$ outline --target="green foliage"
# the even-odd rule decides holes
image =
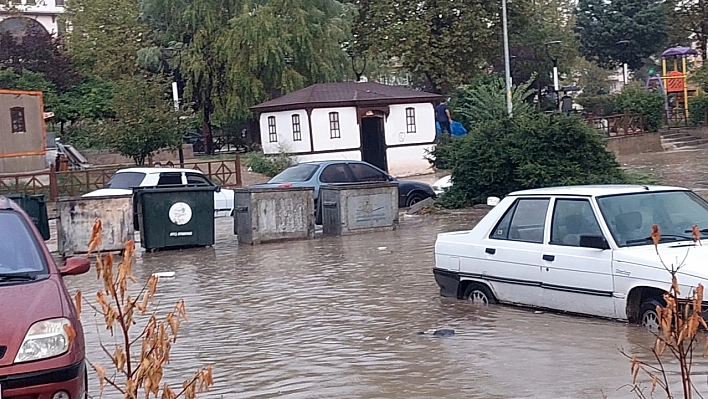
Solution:
[[[609,77],[613,72],[603,68],[590,61],[585,60],[584,58],[578,57],[575,61],[575,70],[578,77],[577,84],[582,90],[583,96],[595,96],[609,94],[610,92],[610,84]]]
[[[150,79],[138,77],[130,77],[116,84],[113,101],[113,107],[116,112],[116,120],[106,124],[103,135],[109,147],[123,155],[132,158],[137,165],[143,165],[146,159],[160,149],[173,148],[181,145],[186,127],[181,124],[179,120],[180,113],[174,111],[172,103],[169,97],[169,83],[156,79]]]
[[[67,34],[67,49],[73,60],[76,67],[84,74],[91,74],[110,80],[119,80],[121,76],[132,75],[138,70],[137,54],[140,49],[150,45],[148,38],[149,28],[141,21],[140,0],[67,0],[66,4],[68,17],[71,23],[71,29]]]
[[[426,154],[426,158],[434,168],[442,170],[452,169],[453,163],[456,156],[456,151],[459,150],[459,141],[461,138],[445,134],[439,136],[436,140],[436,144],[432,151],[430,151]]]
[[[104,149],[108,148],[103,134],[103,125],[89,121],[81,121],[64,126],[63,132],[60,137],[63,144],[68,144],[73,146],[78,149]]]
[[[699,94],[699,95],[689,98],[689,119],[691,124],[695,126],[704,125],[708,122],[708,96],[704,93]]]
[[[244,158],[245,163],[253,172],[265,175],[269,177],[273,177],[292,165],[294,162],[294,158],[283,152],[272,155],[266,155],[261,152],[250,152]]]
[[[607,68],[616,67],[626,62],[631,69],[639,69],[643,64],[643,60],[663,49],[668,39],[666,10],[662,3],[651,0],[616,0],[612,1],[596,0],[579,0],[576,13],[577,19],[575,29],[580,39],[581,51],[587,59],[595,62],[599,65]],[[617,44],[621,41],[628,41],[628,44]]]
[[[506,86],[503,78],[496,76],[491,76],[478,79],[472,84],[459,87],[455,93],[450,105],[453,120],[460,121],[466,128],[471,129],[482,123],[506,118],[508,114],[506,99]],[[535,93],[530,87],[534,77],[530,81],[512,88],[512,114],[517,116],[529,113],[532,109],[526,100]]]
[[[59,99],[55,85],[47,80],[43,74],[23,69],[20,73],[15,72],[11,69],[6,69],[0,68],[0,89],[7,89],[29,91],[41,91],[43,94],[44,108],[45,112],[57,112],[59,107]]]
[[[624,176],[612,153],[606,150],[603,136],[580,118],[561,115],[529,114],[521,117],[491,122],[480,126],[459,141],[459,147],[452,171],[453,185],[441,200],[442,205],[448,207],[461,207],[483,202],[490,196],[503,196],[516,190],[559,185],[615,183],[623,181]]]
[[[708,63],[703,63],[700,67],[695,69],[689,73],[688,80],[692,83],[700,86],[703,91],[708,91]]]
[[[113,92],[113,84],[109,81],[93,76],[85,76],[80,84],[72,87],[60,97],[59,111],[57,114],[57,120],[66,122],[79,121],[90,121],[103,120],[114,117],[115,113],[112,106]]]
[[[644,89],[639,83],[632,83],[625,87],[622,92],[616,95],[615,103],[618,111],[625,113],[634,113],[643,115],[647,128],[651,131],[656,131],[663,125],[664,99],[660,93]]]
[[[608,95],[590,96],[580,96],[577,101],[588,111],[598,116],[606,116],[623,113],[634,114],[639,114],[644,117],[647,129],[651,131],[656,131],[663,125],[664,99],[662,94],[654,91],[647,90],[638,83],[635,82],[627,85],[622,92]]]

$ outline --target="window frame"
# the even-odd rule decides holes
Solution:
[[[361,163],[349,163],[348,167],[350,171],[354,182],[386,182],[390,180],[387,174],[372,166],[367,164]],[[370,170],[378,174],[383,177],[383,180],[360,179],[356,172],[357,168],[360,168],[364,170]]]
[[[268,135],[269,141],[270,143],[274,143],[278,142],[277,132],[276,117],[274,116],[269,116],[267,117]]]
[[[547,223],[549,209],[551,209],[551,204],[552,198],[544,196],[545,197],[522,197],[515,200],[509,207],[503,215],[495,224],[493,229],[489,233],[488,238],[496,240],[519,242],[544,245],[546,234],[548,228]],[[511,238],[510,235],[519,205],[524,201],[547,201],[545,212],[543,216],[543,223],[541,231],[542,233],[540,240],[541,241],[516,238]],[[501,223],[510,215],[506,232],[505,237],[501,237],[495,236],[495,232],[499,229]]]
[[[349,167],[346,163],[334,163],[325,166],[320,173],[318,177],[318,181],[322,184],[333,184],[350,183],[354,182],[354,177],[352,172]],[[322,181],[322,177],[329,168],[341,167],[343,172],[346,176],[347,180],[345,181]]]
[[[329,113],[330,139],[341,139],[341,130],[340,125],[339,112],[334,111]]]
[[[11,130],[13,134],[22,133],[26,133],[26,128],[25,107],[11,107],[10,110]]]
[[[161,172],[158,177],[158,181],[156,183],[156,187],[173,187],[182,186],[184,185],[183,174],[182,172]],[[160,184],[161,179],[162,181],[163,176],[166,177],[174,177],[178,175],[179,176],[180,182],[181,183],[175,184]]]
[[[406,130],[407,134],[413,134],[417,133],[415,114],[415,108],[413,107],[408,107],[405,109],[406,119]]]
[[[577,202],[584,201],[588,205],[600,235],[601,236],[606,239],[605,235],[602,229],[598,215],[593,207],[593,204],[590,198],[554,198],[553,208],[551,214],[551,221],[549,231],[548,245],[553,245],[571,247],[580,247],[580,245],[568,244],[564,243],[563,240],[559,241],[554,241],[554,231],[556,221],[558,205],[561,202]],[[579,234],[581,236],[588,234]]]
[[[301,128],[300,115],[298,114],[294,114],[291,116],[292,124],[293,142],[298,141],[302,141],[302,135]]]
[[[198,178],[203,179],[206,184],[206,186],[213,187],[215,186],[215,184],[203,174],[192,172],[187,172],[186,174],[185,172],[186,183],[187,185],[196,184],[197,186],[201,186],[198,184],[194,183],[190,183],[189,180],[190,177],[194,177]]]

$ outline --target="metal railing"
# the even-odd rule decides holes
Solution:
[[[32,173],[4,174],[0,175],[0,194],[21,193],[33,195],[43,194],[52,200],[62,197],[75,197],[104,187],[116,171],[122,167],[112,166],[99,168],[89,168],[81,170],[57,171],[53,168],[48,171]],[[212,182],[223,187],[240,187],[242,183],[240,157],[236,156],[236,160],[192,161],[184,163],[184,168],[198,170],[204,173]],[[153,167],[176,167],[171,161],[165,164],[155,163]]]
[[[592,116],[585,119],[594,127],[601,131],[607,136],[620,136],[640,133],[648,131],[647,125],[644,116],[640,114],[632,114],[627,113],[623,114],[619,114],[606,116]]]

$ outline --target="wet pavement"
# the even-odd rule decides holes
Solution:
[[[626,388],[618,389],[630,382],[629,361],[620,354],[620,347],[631,352],[654,342],[651,335],[638,327],[613,321],[545,313],[503,306],[482,307],[440,297],[432,275],[434,239],[439,232],[471,228],[482,215],[481,211],[404,218],[398,231],[254,246],[237,245],[229,219],[217,219],[217,241],[214,248],[142,253],[133,273],[142,282],[155,272],[174,271],[176,277],[161,280],[158,291],[162,310],[181,297],[186,301],[189,320],[180,330],[180,338],[174,346],[165,379],[178,382],[202,364],[213,364],[215,387],[201,398],[469,398],[602,398],[601,390],[613,398],[636,397]],[[108,366],[108,360],[99,347],[99,329],[102,342],[110,347],[113,338],[97,326],[91,313],[85,305],[83,317],[89,359]],[[93,271],[85,275],[65,279],[71,292],[81,289],[87,298],[100,287]],[[416,334],[432,328],[452,328],[457,333],[452,337],[438,338]],[[91,392],[97,396],[98,386],[92,377]],[[107,389],[105,398],[121,397]]]

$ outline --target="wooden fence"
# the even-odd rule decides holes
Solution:
[[[601,131],[607,136],[616,136],[629,135],[648,131],[644,116],[640,114],[620,114],[605,116],[592,116],[585,119],[594,127]]]
[[[53,167],[48,172],[11,174],[0,175],[0,194],[21,193],[34,195],[42,194],[52,200],[62,197],[75,197],[104,187],[116,171],[123,167],[113,166],[112,167],[92,168],[56,172]],[[240,161],[238,155],[235,160],[219,161],[196,161],[184,163],[184,168],[202,171],[212,182],[223,187],[240,187],[242,183]],[[172,167],[172,163],[164,164],[155,163],[153,167]]]

